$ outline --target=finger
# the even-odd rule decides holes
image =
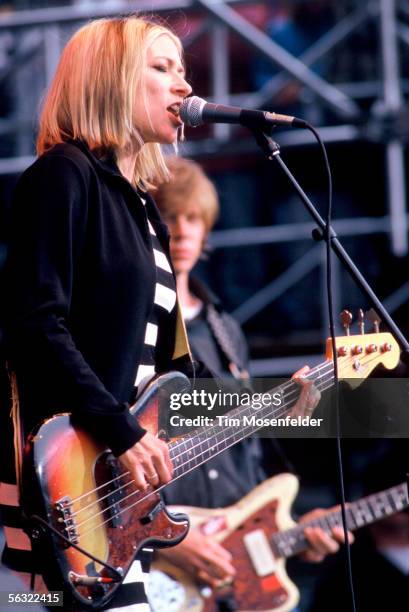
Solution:
[[[325,555],[339,551],[339,545],[330,535],[326,534],[324,530],[319,528],[306,528],[304,531],[306,537],[315,552],[321,555]]]
[[[131,468],[130,471],[135,483],[136,487],[141,490],[146,490],[149,485],[145,477],[143,469],[141,467],[134,464]]]
[[[311,370],[307,364],[306,366],[304,366],[293,374],[292,379],[297,381],[302,381],[307,373]]]
[[[340,527],[334,527],[332,530],[332,534],[335,540],[342,544],[345,542],[344,531],[343,527],[338,526]],[[353,543],[355,539],[353,534],[352,533],[348,531],[348,540],[349,544]]]
[[[158,485],[159,483],[159,477],[156,471],[151,473],[147,473],[145,470],[145,478],[149,484],[150,484],[154,487]]]
[[[212,584],[212,586],[218,586],[222,583],[229,584],[234,581],[234,575],[228,572],[223,571],[219,568],[210,564],[206,565],[201,564],[197,576],[202,580],[204,579],[208,582]]]
[[[169,448],[167,443],[161,440],[158,440],[161,448],[163,449],[163,454],[165,462],[166,465],[171,475],[172,475],[173,471],[173,466],[172,461],[170,457]]]
[[[296,405],[296,409],[300,414],[311,415],[315,408],[319,402],[321,395],[319,391],[315,386],[312,381],[306,381],[302,386],[299,398]]]
[[[210,562],[204,559],[196,559],[196,566],[198,575],[202,572],[206,575],[213,580],[219,580],[225,577],[226,573],[219,568],[216,564]]]
[[[312,385],[303,389],[301,393],[303,397],[302,403],[304,403],[304,411],[307,413],[312,413],[319,402],[321,398],[321,395],[318,389],[312,383]]]
[[[173,470],[173,466],[172,461],[170,457],[169,448],[167,443],[161,440],[159,440],[160,447],[162,448],[163,452],[163,457],[165,461],[166,466],[171,476],[172,476]]]
[[[225,548],[216,542],[209,540],[208,545],[209,543],[209,548],[213,551],[214,555],[215,556],[228,561],[231,561],[233,558],[232,554]]]
[[[145,453],[146,453],[154,468],[149,469],[148,473],[157,473],[159,482],[165,484],[171,480],[173,468],[170,457],[168,445],[161,440],[149,434],[148,434],[140,441],[143,445]]]
[[[236,570],[229,560],[224,557],[217,556],[212,554],[210,550],[206,550],[201,561],[203,565],[200,566],[211,575],[215,577],[222,578],[226,578],[226,576],[233,576],[236,574]]]
[[[146,481],[153,486],[157,485],[159,482],[159,477],[157,471],[151,458],[146,449],[144,449],[144,453],[138,453],[141,469],[143,472],[145,481]]]
[[[219,588],[223,586],[226,586],[230,584],[234,581],[234,577],[229,575],[225,575],[222,577],[218,577],[213,574],[205,569],[200,569],[197,574],[197,577],[199,580],[211,585],[214,588]]]
[[[221,578],[232,577],[236,575],[236,570],[234,566],[228,561],[223,559],[218,559],[209,565],[213,568],[213,573],[217,576]]]
[[[222,581],[219,579],[212,576],[207,572],[204,570],[200,570],[197,574],[197,579],[201,582],[209,585],[213,588],[217,588],[221,583]]]
[[[220,557],[223,558],[227,558],[231,559],[232,557],[231,553],[221,544],[218,543],[218,542],[207,537],[206,540],[206,544],[203,550],[203,557],[209,560],[216,559]]]
[[[155,471],[156,471],[159,478],[160,483],[164,484],[170,481],[172,477],[172,471],[168,468],[166,455],[162,449],[156,449],[155,455],[153,455],[152,459],[154,466]]]

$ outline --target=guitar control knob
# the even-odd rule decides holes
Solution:
[[[392,345],[390,343],[386,342],[380,347],[381,352],[390,352],[392,349]]]
[[[348,352],[348,350],[346,346],[342,346],[338,348],[337,353],[339,357],[346,356]]]
[[[377,345],[373,344],[369,344],[366,348],[366,353],[369,354],[373,353],[377,351]]]
[[[355,345],[352,349],[352,354],[354,355],[358,355],[362,353],[363,351],[363,347],[360,345]]]
[[[204,587],[200,589],[200,593],[205,599],[209,599],[212,596],[213,592],[211,588],[206,586],[204,586]]]

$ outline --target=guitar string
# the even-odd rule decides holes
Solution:
[[[75,503],[93,493],[109,485],[127,475],[131,473],[127,471],[120,475],[97,487],[84,493],[71,501],[71,503]],[[326,369],[330,366],[333,370],[333,363],[329,361],[316,367],[306,374],[306,378],[320,370]],[[270,392],[280,388],[285,390],[285,389],[290,386],[293,388],[295,384],[294,393],[299,392],[300,388],[295,382],[291,380],[277,387],[270,390]],[[172,450],[176,448],[183,443],[184,443],[185,439],[182,439],[168,445]],[[315,379],[317,380],[323,376],[322,374]]]
[[[116,514],[112,517],[111,517],[98,526],[94,527],[96,529],[100,527],[104,524],[108,522],[113,518],[119,514],[121,514],[128,509],[135,506],[143,501],[150,495],[159,491],[166,486],[167,482],[166,484],[162,485],[153,491],[150,492],[142,498],[129,506],[125,507],[124,507]],[[193,466],[188,470],[182,474],[179,474],[171,480],[173,481],[177,479],[183,475],[191,471],[197,467],[197,465]],[[121,500],[119,501],[123,501],[136,494],[140,492],[139,490],[136,491],[130,494]],[[102,514],[111,508],[108,507],[101,512],[96,514],[95,516],[104,515]],[[322,386],[322,390],[324,391],[332,386],[332,383],[329,385]],[[236,434],[234,434],[223,440],[225,442],[230,439],[235,438]],[[226,446],[226,447],[220,450],[212,456],[215,456],[221,452],[222,452],[228,448],[228,446]],[[182,467],[187,464],[192,460],[188,458],[188,461],[176,467]],[[193,447],[187,451],[183,451],[178,455],[180,456],[192,450]],[[254,433],[263,427],[261,426],[254,429],[253,428]],[[252,428],[250,427],[246,428],[242,428],[241,432],[243,432],[247,430]],[[315,372],[322,368],[322,366],[318,366],[315,368]],[[83,521],[79,526],[85,524],[88,520],[87,518],[87,521]],[[289,381],[286,385],[293,384],[293,381]],[[279,419],[287,410],[280,415],[277,415]],[[201,440],[197,446],[201,445],[204,442],[202,441]],[[83,536],[91,530],[89,530],[84,533],[81,537]],[[307,374],[312,374],[314,370],[312,370]],[[209,452],[210,449],[206,449],[208,450],[204,452]],[[267,410],[271,407],[266,407]],[[120,504],[119,503],[119,502],[115,504],[116,505]],[[331,361],[329,364],[332,365]],[[288,403],[287,405],[286,409],[287,407],[288,409]],[[208,439],[206,439],[207,443]],[[230,446],[232,445],[231,443]],[[203,460],[202,463],[204,462]]]
[[[89,533],[98,529],[120,515],[146,500],[150,495],[155,494],[165,487],[169,483],[167,483],[147,493],[144,497],[137,500],[133,503],[127,506],[123,506],[120,510],[98,525],[90,527],[90,528],[81,534],[77,534],[80,539]],[[183,473],[179,474],[172,479],[172,482],[188,473],[206,461],[205,460],[200,463],[191,467]],[[96,514],[76,526],[78,528],[90,520],[96,517],[101,516],[108,510],[114,506],[112,506]],[[141,491],[138,490],[131,493],[127,496],[118,501],[115,505],[118,505]],[[224,448],[214,453],[213,457],[216,456],[228,448],[230,446],[225,446]],[[234,434],[223,441],[234,440],[230,445],[231,447],[234,443],[235,434]],[[255,432],[263,428],[262,425],[256,428],[248,427],[251,431]],[[332,383],[326,386],[321,389],[324,391],[332,386]],[[184,465],[188,464],[192,459],[189,459]],[[240,431],[246,431],[245,427]],[[284,415],[285,411],[281,414]]]
[[[350,521],[353,520],[356,526],[348,525],[349,529],[359,528],[359,527],[381,519],[386,516],[401,510],[409,505],[409,500],[406,492],[406,483],[401,483],[382,491],[380,491],[350,503],[346,510]],[[299,524],[283,532],[277,532],[272,535],[272,540],[282,556],[289,556],[280,547],[291,546],[302,544],[302,542],[288,542],[289,539],[295,537],[299,538],[306,527],[317,525],[330,532],[332,528],[331,521],[338,527],[341,523],[341,510],[333,510],[320,517],[311,520],[304,524]],[[365,514],[369,512],[369,519],[365,517],[362,525],[357,521],[356,514],[362,514],[362,510],[359,506],[366,506]],[[398,500],[395,499],[393,493],[397,494]],[[376,512],[380,512],[379,517]]]
[[[181,452],[172,457],[175,462],[185,455],[187,455],[187,461],[180,463],[174,467],[174,471],[179,470],[193,460],[188,456],[196,449],[202,446],[204,441],[208,442],[213,437],[217,436],[217,433],[213,432],[214,428],[212,428],[212,432],[210,436],[206,435],[206,439],[201,440],[199,439],[196,444],[192,445],[189,449],[184,448]],[[127,500],[128,499],[141,492],[140,489],[136,489],[116,502],[102,510],[99,514],[104,514],[106,512],[116,505]],[[98,515],[98,514],[86,518],[81,522],[77,524],[77,529]],[[87,508],[87,507],[83,507],[78,510],[69,516],[75,517]],[[240,433],[246,431],[256,431],[250,425],[240,431]],[[223,439],[223,443],[235,437],[236,433]],[[184,444],[184,442],[179,442],[176,448],[176,444],[171,450],[176,450]],[[118,491],[124,487],[119,487],[107,495],[108,497]],[[91,503],[88,507],[98,504],[99,498]],[[205,452],[210,451],[212,447],[210,447]],[[197,436],[192,436],[196,439],[197,439]],[[132,481],[128,484],[131,484],[135,481]],[[176,479],[173,477],[172,481]],[[282,413],[285,414],[286,410]],[[152,493],[156,491],[156,488]]]
[[[162,485],[156,489],[148,493],[142,498],[127,506],[121,508],[118,512],[107,519],[98,525],[92,527],[87,530],[81,534],[77,534],[80,539],[89,533],[94,531],[100,528],[104,525],[120,515],[146,500],[150,495],[158,493],[162,489],[167,486],[167,482],[166,484]],[[182,474],[180,474],[173,478],[172,482],[183,476],[191,471],[197,467],[197,464]],[[216,456],[228,448],[226,447],[213,454]],[[103,511],[98,513],[92,517],[103,515],[107,509]],[[140,491],[136,491],[128,497],[134,495]],[[325,390],[333,385],[332,384],[327,387],[322,390]],[[263,429],[261,427],[257,429]],[[86,523],[84,521],[82,524]]]
[[[333,369],[333,363],[330,361],[328,361],[323,364],[317,366],[308,372],[305,377],[311,377],[316,383],[319,378],[323,378],[323,374],[318,375],[314,378],[315,374],[321,370]],[[299,393],[300,389],[298,385],[292,380],[291,380],[274,389],[279,389],[284,390],[285,388],[292,387],[293,391],[289,393],[285,394],[286,402],[285,407],[287,411],[289,405],[288,398],[290,396]],[[217,436],[224,431],[220,427],[216,430],[215,426],[208,429],[201,433],[206,435],[205,441],[208,442],[211,437]],[[178,459],[184,454],[188,453],[190,455],[194,449],[201,445],[204,441],[199,439],[198,444],[194,445],[175,456],[174,459]],[[106,512],[111,509],[114,505],[118,505],[119,501],[123,501],[142,491],[137,490],[129,494],[124,498],[102,510],[99,514],[102,514]],[[113,491],[107,494],[104,498],[108,497],[118,491],[133,483],[135,481],[129,481],[127,484],[117,488]],[[76,513],[73,513],[73,517],[84,510],[90,507],[99,503],[99,498],[84,508],[80,508]],[[172,450],[186,443],[186,439],[184,439],[171,446],[170,444],[171,450]],[[175,470],[183,467],[191,461],[193,460],[190,458],[185,462],[176,466]],[[239,410],[243,411],[248,409],[248,406],[243,407],[243,406],[236,409],[236,412]],[[223,439],[223,442],[230,439],[235,437],[237,433],[233,434],[233,435]],[[81,523],[78,525],[81,526],[93,518],[94,517],[90,517]],[[268,406],[263,408],[263,410],[269,410],[272,406]],[[208,452],[215,449],[211,447],[204,452]],[[173,478],[172,480],[174,480],[182,475],[180,473],[178,476]],[[228,413],[231,416],[235,411],[232,411]],[[276,414],[279,419],[284,413],[280,415]],[[220,444],[220,441],[216,441],[215,444]],[[246,428],[240,431],[246,431]],[[258,415],[263,414],[259,412]],[[327,372],[328,375],[331,372]],[[253,430],[257,432],[257,429]],[[121,479],[121,476],[117,477]],[[155,489],[156,491],[161,489]],[[71,506],[73,503],[71,501]],[[121,475],[124,476],[125,474]],[[274,418],[274,412],[273,415]]]
[[[217,436],[223,431],[219,428],[217,431],[214,427],[209,429],[204,432],[206,435],[206,440],[204,441],[209,442],[209,438],[216,436],[215,446],[217,447],[217,445],[221,443],[220,442],[217,438]],[[140,493],[140,490],[136,489],[138,490],[132,492],[126,496],[122,498],[110,506],[104,509],[95,516],[102,515],[109,510],[114,506],[119,504],[121,502],[125,501],[131,497],[132,497],[138,493]],[[188,449],[181,452],[178,456],[173,458],[179,458],[184,454],[189,453],[187,454],[191,454],[193,449],[196,447],[192,446]],[[175,471],[182,468],[187,464],[193,460],[190,458],[185,462],[176,466]],[[309,373],[311,377],[319,370],[324,368],[323,366],[319,366]],[[228,440],[236,437],[237,433],[236,433],[231,436],[227,437],[229,438],[224,437],[223,441],[225,444],[227,439]],[[281,389],[282,391],[284,386],[294,386],[294,382],[293,381],[289,381],[289,382],[282,386]],[[129,485],[127,484],[133,484],[131,483],[135,481],[130,481],[130,482],[117,488],[116,491],[118,491],[121,489],[126,488],[124,487]],[[93,518],[94,517],[89,517],[89,518],[85,520],[77,526],[82,526],[87,522]],[[213,447],[209,447],[205,452],[209,452],[214,450],[214,445]],[[246,435],[248,433],[247,430],[251,428],[243,428],[240,433],[246,431]],[[96,501],[92,503],[87,507],[89,507],[95,504],[98,504],[99,500],[94,500]],[[178,446],[180,446],[186,442],[186,439],[178,444]],[[202,445],[203,441],[199,439],[200,440],[196,446]],[[79,510],[74,514],[78,514],[85,509],[83,508]],[[105,498],[108,497],[114,493],[116,492],[114,491],[105,496]],[[287,409],[289,404],[288,400],[287,400],[285,408]],[[265,410],[268,410],[272,407],[270,406],[266,407],[265,406]],[[173,478],[172,480],[176,480],[176,478],[180,477],[182,474],[177,475],[179,476]],[[144,498],[145,500],[146,496],[140,500],[136,503],[140,503]],[[289,395],[294,394],[292,393],[288,394],[287,395],[287,399]],[[110,518],[106,521],[104,522],[109,522]],[[328,365],[332,365],[330,361]],[[192,469],[197,466],[194,466],[190,469]],[[316,378],[314,382],[317,382]],[[280,416],[282,415],[278,415],[276,416]],[[135,505],[137,504],[133,504],[133,506]],[[148,495],[151,494],[150,492]],[[210,434],[210,436],[207,435]],[[123,509],[126,510],[126,508]],[[224,450],[226,449],[221,449]],[[221,452],[223,451],[218,451]]]
[[[327,517],[331,518],[335,515],[341,514],[335,510],[334,512],[330,512],[324,516],[317,519],[315,519],[307,524],[301,525],[297,525],[288,532],[296,532],[297,530],[301,531],[306,527],[314,523],[320,525],[322,528],[327,529],[327,525],[320,523],[321,520],[325,520]],[[120,514],[129,509],[148,498],[148,497],[162,488],[167,485],[163,485],[155,491],[152,491],[148,494],[142,499],[124,508],[113,517],[105,521],[96,527],[92,531],[91,529],[80,535],[79,537],[84,537],[88,533],[101,527],[108,522]],[[377,493],[362,499],[357,502],[352,502],[351,506],[357,503],[357,510],[359,510],[358,504],[369,499],[377,498],[375,496],[382,493],[386,494],[391,491],[394,490],[399,493],[399,488],[403,486],[407,486],[403,483],[385,491]],[[406,497],[403,507],[409,507],[409,501]],[[279,540],[282,535],[281,533],[278,533],[273,535],[273,539],[276,535]],[[382,517],[375,517],[372,522],[381,518]],[[396,502],[394,501],[395,505],[397,506]],[[348,507],[347,510],[351,510]],[[336,523],[338,526],[339,522]],[[355,521],[356,522],[355,518],[353,517]]]
[[[81,506],[77,511],[70,514],[70,518],[74,518],[80,513],[90,509],[93,506],[115,494],[119,492],[126,487],[131,485],[136,481],[131,480],[123,484],[122,484],[109,491],[109,492],[102,496],[98,496],[98,498],[93,500],[89,504],[85,506]],[[127,477],[125,476],[130,474],[129,470],[121,475],[112,480],[111,483],[121,478]],[[89,496],[94,494],[97,489],[94,489],[83,495]],[[72,502],[63,507],[72,506],[76,502]]]
[[[79,509],[70,516],[75,517],[81,512],[88,509],[93,505],[97,504],[99,500],[103,500],[121,489],[135,482],[132,480],[125,484],[118,487],[104,496]],[[288,407],[290,401],[287,399],[293,395],[299,395],[300,389],[299,385],[292,381],[284,384],[293,387],[293,391],[292,392],[282,395],[286,405],[279,408]],[[187,442],[185,438],[169,445],[171,451],[177,450],[177,449]],[[174,459],[178,459],[182,455],[186,453],[190,454],[194,449],[203,442],[199,442],[197,445],[193,445],[188,449],[184,449],[180,454],[175,456]],[[214,435],[217,435],[222,432],[220,430],[215,434],[215,427],[210,427],[205,431],[209,438]],[[237,410],[248,410],[249,406],[239,406],[239,407],[228,413],[231,419]],[[91,494],[96,490],[94,489],[76,499],[71,501],[70,505],[72,505],[85,496]],[[128,474],[129,474],[129,471],[108,482],[111,483]],[[263,409],[267,410],[271,409],[271,406],[264,406]],[[283,390],[284,385],[274,388]],[[316,377],[315,382],[317,382],[318,378],[323,378],[322,374],[318,377]],[[194,436],[191,433],[190,439]],[[181,465],[176,467],[181,467]]]
[[[67,507],[72,504],[77,502],[82,499],[96,492],[125,477],[130,474],[130,470],[123,472],[119,475],[106,482],[103,483],[95,488],[90,490],[71,500],[70,504],[67,504]],[[130,484],[134,481],[131,481],[127,484]]]
[[[131,473],[127,471],[116,477],[105,483],[104,483],[93,489],[84,493],[71,501],[71,504],[78,502],[81,499],[88,496],[94,492],[98,491]],[[306,374],[305,378],[309,377],[322,369],[333,368],[333,363],[331,360],[327,360],[327,361],[313,368]],[[293,379],[281,385],[281,389],[286,387],[294,384]],[[175,448],[177,443],[173,444],[168,445],[172,448]],[[374,354],[374,357],[377,358],[377,355]],[[363,356],[367,357],[367,354]],[[273,391],[274,389],[269,390]]]
[[[305,379],[309,377],[315,381],[313,382],[317,382],[319,378],[323,378],[324,375],[322,374],[314,378],[315,374],[321,370],[329,369],[333,369],[333,362],[328,361],[323,364],[317,366],[308,372],[305,376]],[[290,395],[299,394],[300,390],[300,386],[291,379],[282,385],[275,388],[276,390],[280,388],[282,392],[286,388],[290,387],[294,390],[285,395],[286,400],[286,411],[289,405],[288,398]],[[214,434],[215,427],[211,427],[203,432],[206,436],[206,442],[208,442],[211,437],[222,433],[222,430],[220,429]],[[179,455],[174,457],[174,460],[187,453],[190,454],[195,448],[203,443],[203,440],[199,441],[196,446],[192,446],[188,449],[183,451]],[[126,484],[116,488],[115,490],[105,495],[103,499],[126,487],[134,482],[134,479]],[[78,514],[82,511],[94,505],[98,504],[101,498],[82,508],[77,511],[71,516],[74,516]],[[248,406],[241,406],[234,410],[229,413],[230,417],[234,412],[248,410]],[[179,446],[186,443],[186,439],[185,439],[172,446],[170,445],[172,451]],[[136,490],[120,500],[118,501],[123,501],[136,494],[140,492],[140,490]],[[116,502],[111,506],[109,506],[95,516],[97,516],[106,512],[113,506],[118,504],[120,502]],[[189,459],[184,463],[177,465],[175,469],[181,468],[185,465],[189,463],[193,459]],[[286,413],[284,412],[280,415],[273,413],[269,415],[273,418],[275,416],[279,418]],[[77,526],[81,526],[93,518],[94,517],[90,517],[81,523]],[[236,433],[226,438],[224,438],[223,442],[230,439],[238,434]],[[272,406],[267,406],[262,410],[269,410]],[[241,432],[246,431],[247,427],[239,431]],[[213,449],[209,448],[204,452],[208,452]],[[181,476],[181,474],[172,479],[173,480]],[[118,479],[126,475],[123,473]],[[73,500],[70,505],[74,505],[73,504],[75,500]],[[94,491],[89,491],[88,495],[93,492]],[[258,412],[258,416],[263,413]],[[221,442],[216,442],[216,445],[220,443]],[[253,430],[256,431],[260,428]],[[274,389],[270,390],[274,392]],[[156,491],[160,489],[155,489]],[[328,375],[330,372],[327,372]]]
[[[306,528],[318,526],[322,528],[327,532],[331,531],[332,527],[330,524],[326,524],[326,519],[330,520],[334,517],[340,517],[341,515],[339,511],[330,511],[319,518],[313,519],[304,523],[300,523],[293,527],[282,532],[277,532],[271,535],[271,539],[279,553],[279,556],[284,557],[292,556],[294,547],[303,543],[303,541],[307,542],[305,535],[302,541],[290,541],[296,538],[300,538]],[[291,552],[287,554],[283,548],[287,547],[291,545]],[[336,523],[338,526],[339,522]]]

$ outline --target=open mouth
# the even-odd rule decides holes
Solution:
[[[173,104],[168,107],[167,106],[167,111],[171,113],[174,116],[178,118],[179,118],[180,110],[180,103],[176,103],[174,104]]]

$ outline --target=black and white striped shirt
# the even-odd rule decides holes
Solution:
[[[154,229],[148,218],[147,219],[151,240],[153,256],[156,268],[156,281],[154,298],[154,302],[149,319],[146,326],[144,345],[140,362],[137,371],[135,382],[136,387],[147,377],[152,377],[155,372],[155,365],[157,362],[157,352],[161,344],[161,336],[167,333],[169,329],[170,315],[176,305],[176,288],[174,279],[169,261],[161,246]],[[141,196],[141,201],[145,206],[145,201]]]

